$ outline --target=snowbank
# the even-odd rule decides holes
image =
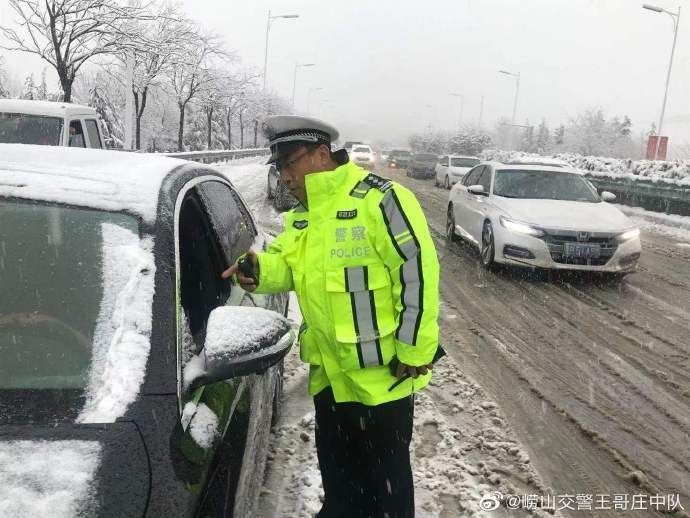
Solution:
[[[554,158],[562,161],[574,168],[595,176],[602,176],[616,178],[627,178],[635,181],[662,182],[690,187],[690,160],[668,161],[658,161],[640,160],[636,161],[602,157],[586,156],[570,153],[560,153],[548,158]],[[532,160],[536,161],[547,158],[542,156],[537,154],[496,150],[484,150],[480,156],[484,160],[506,161],[511,160]]]

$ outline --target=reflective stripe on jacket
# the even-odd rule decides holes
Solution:
[[[438,298],[439,266],[433,242],[421,207],[412,193],[401,185],[372,174],[349,162],[332,171],[308,174],[305,179],[309,210],[299,206],[286,214],[284,230],[264,253],[259,253],[259,275],[258,294],[295,290],[304,320],[299,336],[301,360],[310,364],[309,392],[312,396],[331,384],[337,402],[354,401],[374,405],[404,397],[426,385],[431,374],[408,380],[389,391],[395,380],[387,365],[395,355],[404,364],[418,366],[430,363],[438,345]]]

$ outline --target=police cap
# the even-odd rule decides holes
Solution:
[[[312,144],[325,144],[330,148],[331,142],[337,139],[339,135],[338,130],[326,122],[314,118],[292,115],[279,115],[268,117],[263,124],[263,131],[271,151],[271,155],[267,164],[273,163],[282,157],[292,153],[299,145]]]

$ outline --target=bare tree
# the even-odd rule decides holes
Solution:
[[[190,102],[215,78],[212,72],[214,60],[228,60],[231,55],[224,49],[221,41],[217,36],[200,34],[196,37],[196,41],[191,41],[181,49],[177,59],[171,65],[169,73],[170,81],[174,91],[179,111],[178,144],[178,150],[183,151],[185,111]]]
[[[119,55],[123,67],[127,67],[127,59],[132,58],[133,69],[132,84],[124,86],[132,88],[135,107],[135,141],[136,149],[141,149],[141,122],[152,88],[161,86],[164,75],[172,65],[181,59],[180,51],[196,40],[197,30],[181,11],[179,5],[163,4],[154,11],[151,17],[135,19],[129,25],[127,32],[132,35],[132,39],[122,42]],[[118,74],[119,79],[127,76],[125,74]]]
[[[132,36],[125,31],[133,19],[146,16],[140,5],[122,6],[115,0],[7,0],[19,18],[19,30],[9,27],[0,27],[0,30],[10,42],[4,49],[36,54],[55,68],[63,91],[63,100],[71,103],[72,87],[76,76],[83,64],[97,56],[111,53],[124,41]]]

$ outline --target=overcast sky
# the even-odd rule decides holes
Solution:
[[[268,65],[268,86],[285,97],[291,97],[295,63],[316,63],[314,67],[298,69],[296,103],[297,111],[306,112],[309,88],[324,88],[311,93],[310,112],[341,127],[344,137],[404,142],[407,134],[432,126],[446,130],[458,124],[461,100],[450,93],[464,95],[463,120],[477,122],[480,111],[480,98],[484,96],[483,124],[492,128],[499,117],[511,117],[515,79],[498,73],[499,68],[521,73],[517,120],[538,124],[544,117],[552,127],[590,107],[602,108],[608,116],[630,115],[636,132],[648,129],[659,117],[672,38],[672,21],[668,15],[644,10],[636,0],[432,0],[422,2],[383,0],[320,0],[269,1],[184,0],[186,13],[203,25],[225,37],[229,47],[236,50],[244,65],[262,70],[267,14],[299,14],[299,19],[275,19],[271,26]],[[665,125],[674,143],[690,144],[690,8],[681,18]],[[42,69],[40,62],[3,52],[11,72],[18,76]],[[5,23],[10,12],[4,0],[0,0],[0,22]],[[674,12],[679,2],[649,0]]]

